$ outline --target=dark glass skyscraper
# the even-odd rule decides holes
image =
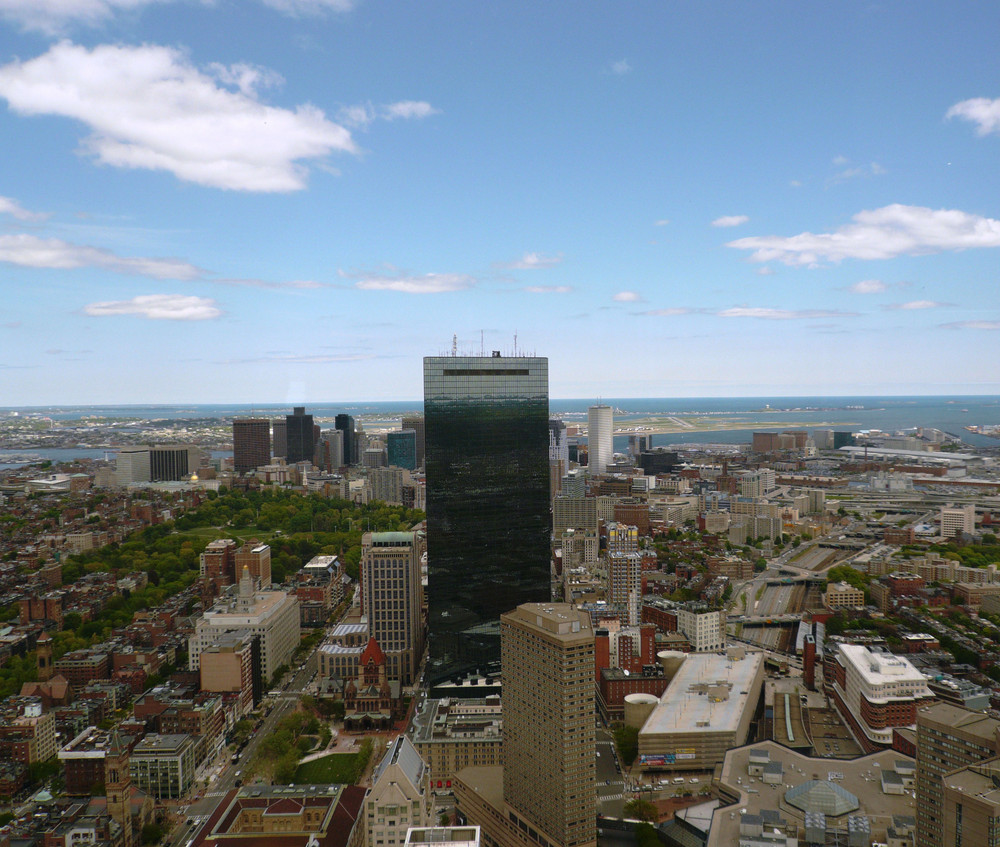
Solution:
[[[429,357],[424,359],[424,396],[428,531],[429,681],[434,684],[469,671],[498,669],[500,660],[499,617],[523,603],[549,601],[550,527],[548,465],[548,394],[547,359],[532,357],[494,357]]]
[[[287,450],[286,459],[289,464],[307,460],[312,462],[315,445],[315,437],[313,419],[313,415],[306,415],[304,407],[294,407],[293,414],[286,416],[286,428]]]
[[[355,422],[353,417],[345,413],[342,413],[335,416],[335,428],[343,433],[343,461],[345,466],[356,464],[358,460],[356,453],[356,445]]]

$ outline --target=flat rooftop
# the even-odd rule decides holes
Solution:
[[[741,659],[729,659],[725,653],[688,654],[640,732],[645,736],[698,732],[735,732],[750,698],[756,698],[760,690],[751,690],[763,664],[763,653],[747,651]],[[725,688],[725,700],[719,697]]]
[[[719,780],[728,793],[740,796],[737,803],[719,808],[713,818],[708,847],[728,847],[739,843],[740,811],[757,816],[765,809],[777,810],[784,819],[804,826],[804,814],[783,800],[788,789],[812,780],[830,781],[854,795],[861,805],[856,813],[870,818],[873,835],[883,837],[894,815],[915,815],[915,801],[909,792],[902,794],[884,794],[881,787],[881,772],[894,770],[900,761],[913,765],[914,761],[890,749],[852,760],[837,760],[807,757],[769,740],[729,750],[726,755]],[[771,761],[783,764],[783,779],[781,784],[767,784],[747,773],[751,752],[767,750]]]
[[[922,682],[926,685],[926,677],[906,659],[887,652],[873,651],[866,645],[840,644],[839,651],[858,671],[867,684],[876,686],[900,682]]]

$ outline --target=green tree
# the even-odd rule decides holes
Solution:
[[[619,725],[613,729],[613,733],[620,760],[627,766],[631,766],[638,754],[638,728],[626,725]]]
[[[163,828],[158,823],[150,823],[143,826],[141,833],[141,841],[143,845],[152,845],[159,844],[163,840],[164,834]]]
[[[644,822],[637,825],[634,831],[636,840],[638,847],[660,847],[660,841],[655,828],[651,823]]]
[[[626,817],[648,822],[657,822],[659,819],[659,814],[654,804],[650,801],[639,798],[634,798],[627,801],[624,805],[624,813]]]

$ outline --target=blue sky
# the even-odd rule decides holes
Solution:
[[[367,0],[0,0],[0,393],[3,405],[177,402],[305,402],[420,398],[422,357],[449,351],[514,350],[549,356],[552,397],[1000,393],[1000,334],[1000,6],[994,3],[809,2],[378,3]]]

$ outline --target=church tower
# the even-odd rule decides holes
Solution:
[[[41,683],[47,681],[53,676],[53,656],[52,639],[48,634],[43,632],[38,639],[36,647],[36,656],[38,679]]]
[[[105,789],[108,815],[120,825],[123,831],[123,847],[132,847],[133,843],[131,808],[131,798],[132,792],[129,765],[129,751],[126,745],[122,742],[117,730],[113,730],[109,747],[105,757]]]

